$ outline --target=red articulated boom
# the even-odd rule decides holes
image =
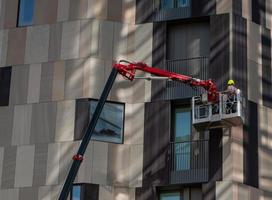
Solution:
[[[202,80],[191,77],[184,75],[175,73],[160,69],[151,67],[146,64],[141,62],[136,63],[128,62],[130,61],[121,60],[120,62],[113,65],[113,66],[122,76],[131,81],[133,81],[135,77],[136,70],[144,71],[145,72],[161,77],[165,77],[171,80],[175,81],[179,81],[183,83],[192,87],[201,87],[205,89],[207,91],[208,95],[208,101],[210,102],[214,102],[218,101],[219,94],[217,90],[216,84],[211,80]]]

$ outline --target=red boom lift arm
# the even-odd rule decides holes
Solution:
[[[123,60],[120,61],[120,62],[113,65],[113,66],[122,76],[131,81],[133,81],[135,77],[136,70],[140,70],[158,76],[162,77],[166,77],[171,80],[178,81],[179,81],[192,87],[201,87],[205,89],[207,91],[208,95],[208,101],[210,102],[214,102],[218,100],[218,93],[217,88],[215,84],[211,79],[207,80],[202,80],[194,78],[184,75],[175,73],[160,69],[151,67],[146,64],[141,62],[135,63],[130,62]]]
[[[115,80],[118,73],[119,73],[127,79],[131,81],[134,80],[135,76],[136,70],[140,70],[161,77],[165,77],[171,80],[178,81],[193,87],[202,87],[207,91],[208,95],[208,101],[213,102],[217,101],[219,96],[217,91],[216,86],[211,80],[202,80],[179,74],[156,68],[152,68],[144,63],[133,63],[123,60],[118,63],[114,64],[110,75],[103,90],[98,102],[91,120],[88,125],[87,129],[83,137],[80,145],[76,155],[73,156],[73,161],[58,199],[61,200],[67,200],[68,195],[70,191],[82,161],[83,161],[83,157],[86,150],[89,142],[93,133],[99,117],[102,111],[103,107],[110,92],[112,86]]]

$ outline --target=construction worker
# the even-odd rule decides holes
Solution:
[[[236,97],[237,93],[239,90],[234,86],[235,84],[234,80],[230,79],[227,84],[228,84],[226,92],[227,94],[226,109],[226,113],[228,114],[237,112],[236,111],[236,105],[237,105],[236,101]]]

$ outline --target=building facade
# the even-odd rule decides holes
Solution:
[[[112,67],[113,63],[121,59],[144,62],[155,67],[203,79],[214,79],[219,90],[225,90],[228,78],[234,79],[237,86],[243,92],[246,115],[244,125],[211,129],[196,130],[192,124],[191,115],[191,98],[204,92],[199,89],[193,89],[180,83],[154,80],[150,82],[142,80],[128,81],[118,75],[96,129],[95,135],[88,147],[69,198],[75,200],[79,199],[110,200],[176,200],[243,199],[247,200],[264,199],[272,199],[272,148],[271,144],[272,132],[272,85],[271,54],[272,2],[266,0],[95,0],[0,0],[0,199],[11,200],[50,200],[57,199],[75,154]]]

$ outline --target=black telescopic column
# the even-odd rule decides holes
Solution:
[[[84,135],[79,148],[77,154],[74,156],[72,165],[67,176],[63,187],[59,197],[58,200],[67,200],[67,198],[71,189],[72,185],[74,181],[78,171],[81,163],[83,159],[83,156],[85,152],[90,140],[96,125],[103,108],[108,96],[116,78],[118,71],[114,68],[113,67],[110,75],[107,81],[99,100],[92,118],[89,124],[88,125],[87,130]]]

